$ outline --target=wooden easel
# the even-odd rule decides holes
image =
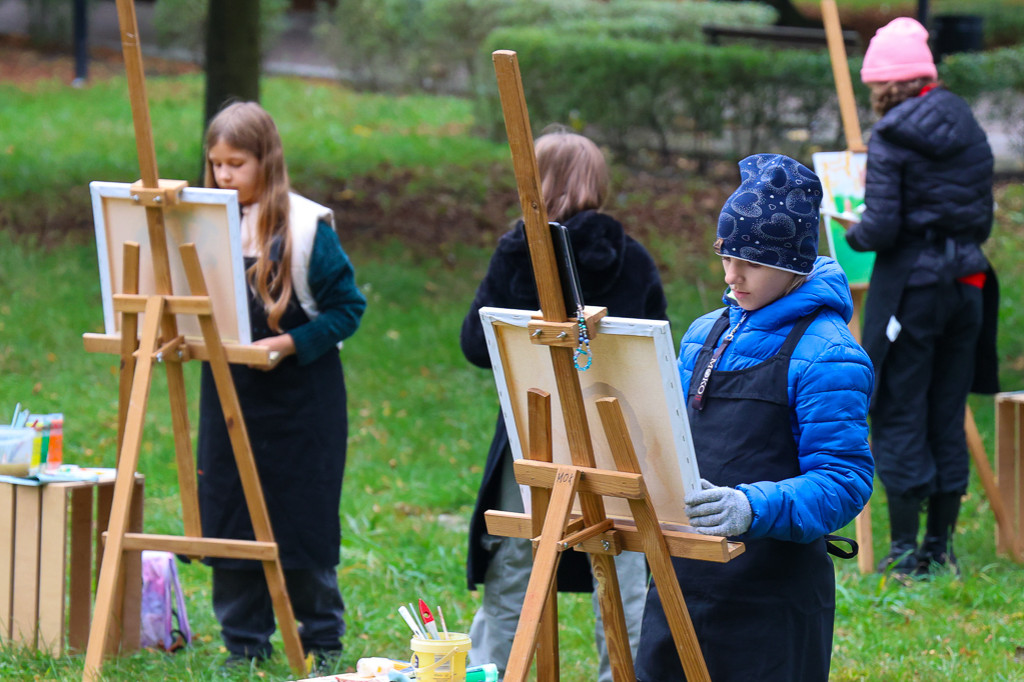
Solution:
[[[90,352],[112,352],[121,354],[119,397],[117,473],[86,653],[83,682],[98,679],[103,657],[119,627],[114,616],[122,584],[125,553],[148,549],[162,550],[195,557],[239,558],[261,560],[290,666],[298,676],[305,673],[302,649],[245,425],[230,371],[229,362],[271,366],[268,350],[257,346],[225,346],[221,341],[195,246],[187,243],[180,248],[191,296],[173,294],[164,222],[164,209],[175,204],[187,182],[159,180],[145,87],[134,0],[116,0],[142,180],[132,185],[133,199],[146,209],[156,293],[139,296],[140,245],[124,243],[124,292],[115,296],[114,309],[121,314],[121,335],[84,335],[85,349]],[[196,474],[191,445],[183,363],[191,359],[208,360],[213,373],[255,535],[256,541],[203,538],[200,524]],[[184,529],[184,537],[127,532],[146,410],[155,362],[166,365]],[[177,315],[197,315],[204,341],[186,340],[177,330]],[[145,313],[139,336],[139,313]]]
[[[850,152],[866,152],[858,118],[837,6],[834,0],[821,0],[822,14],[847,146]],[[964,420],[968,448],[996,520],[998,531],[1006,549],[1018,563],[1022,563],[1021,552],[1012,534],[1009,518],[971,409],[967,405]],[[867,503],[856,519],[855,526],[859,545],[858,566],[862,573],[874,572],[874,558],[870,517],[870,508]],[[868,285],[853,285],[851,289],[853,300],[853,315],[849,327],[859,343],[861,336],[860,317]]]
[[[590,553],[614,679],[618,682],[635,680],[614,559],[623,549],[646,553],[683,667],[690,682],[710,679],[671,561],[672,555],[726,562],[743,551],[743,545],[719,538],[663,529],[657,520],[618,401],[612,397],[598,400],[598,408],[618,471],[596,469],[592,442],[579,381],[573,359],[577,323],[567,317],[550,235],[516,52],[495,51],[493,58],[543,319],[530,324],[532,342],[548,345],[573,465],[551,464],[551,396],[536,389],[530,390],[528,413],[528,458],[514,463],[517,482],[531,487],[531,515],[487,511],[488,533],[510,537],[535,538],[533,567],[504,679],[508,682],[525,682],[535,653],[539,680],[558,680],[557,606],[555,577],[560,552],[572,548]],[[609,519],[605,513],[603,496],[627,498],[633,522]],[[606,312],[603,308],[587,310],[587,326],[596,332],[596,321]],[[583,514],[574,519],[571,510],[578,497]]]
[[[858,116],[847,59],[847,55],[837,8],[834,0],[822,0],[822,14],[826,37],[838,98],[841,118],[848,151],[856,153],[866,152]],[[863,575],[875,571],[870,505],[868,501],[855,519],[855,530],[859,547],[858,558],[858,568]],[[861,338],[861,326],[860,321],[867,285],[859,284],[850,286],[853,303],[853,313],[849,326],[854,337],[859,343]]]

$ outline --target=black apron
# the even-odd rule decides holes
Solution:
[[[231,369],[283,567],[289,569],[327,568],[338,564],[340,552],[339,508],[346,453],[348,429],[344,377],[338,352],[329,352],[301,367],[295,355],[288,356],[268,372],[234,364]],[[212,373],[207,362],[202,365],[199,434],[197,451],[200,511],[203,536],[215,538],[255,539]],[[270,330],[262,304],[249,286],[249,311],[253,341],[277,334]],[[294,294],[279,324],[286,332],[310,321]],[[235,569],[260,569],[258,561],[211,558],[204,561],[216,567]],[[253,260],[246,258],[246,268]]]
[[[744,680],[791,682],[828,680],[835,606],[834,572],[823,538],[807,544],[767,539],[746,540],[744,553],[726,564],[673,558],[674,568],[713,682]],[[706,387],[703,410],[687,409],[701,476],[716,485],[733,487],[742,483],[783,480],[799,475],[797,446],[793,437],[787,386],[789,361],[795,347],[817,312],[798,321],[775,356],[753,367],[734,371],[714,370]],[[685,677],[654,584],[649,590],[637,660],[637,680],[643,682],[683,681]],[[728,310],[712,328],[696,361],[687,399],[692,399],[717,342],[729,325]]]

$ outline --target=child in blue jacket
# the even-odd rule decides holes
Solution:
[[[853,305],[846,276],[833,259],[816,256],[821,183],[811,170],[785,156],[759,153],[740,162],[742,184],[723,205],[714,249],[722,258],[727,286],[726,307],[698,318],[684,335],[678,360],[683,387],[688,387],[688,415],[704,490],[687,497],[686,511],[696,532],[733,537],[746,543],[745,553],[725,564],[675,558],[673,562],[712,680],[824,681],[828,679],[835,608],[834,572],[824,536],[848,524],[865,505],[872,490],[873,463],[867,440],[866,418],[873,377],[871,362],[847,329]],[[685,679],[657,591],[650,586],[637,659],[637,680],[643,682]]]

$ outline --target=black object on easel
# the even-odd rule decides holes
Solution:
[[[549,225],[559,273],[567,315],[571,317],[584,308],[584,304],[579,276],[567,227],[557,222],[551,221]]]

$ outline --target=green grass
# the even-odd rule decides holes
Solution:
[[[466,630],[479,599],[464,587],[466,528],[493,428],[497,401],[490,374],[466,364],[458,348],[459,325],[490,255],[488,250],[456,245],[424,250],[393,243],[345,243],[370,304],[361,328],[342,351],[348,382],[351,437],[342,506],[343,554],[339,575],[347,605],[346,668],[363,656],[407,654],[408,632],[394,611],[397,605],[420,597],[443,606],[450,629]],[[964,579],[945,576],[906,587],[875,574],[860,576],[852,560],[838,566],[839,598],[832,680],[1024,680],[1024,613],[1020,604],[1024,572],[994,552],[994,519],[977,480],[973,478],[956,538]],[[20,401],[34,411],[66,412],[66,460],[82,464],[113,466],[117,391],[116,357],[85,354],[80,334],[103,328],[95,250],[87,231],[43,245],[22,225],[0,232],[0,420]],[[358,96],[332,86],[269,78],[263,93],[283,131],[296,183],[320,183],[324,172],[342,176],[373,171],[382,161],[395,167],[433,165],[437,177],[465,175],[465,169],[508,156],[505,148],[466,136],[471,120],[465,104],[455,99]],[[35,211],[38,202],[84,186],[90,179],[132,180],[134,153],[122,82],[114,81],[82,92],[47,83],[28,93],[0,83],[0,200],[5,211]],[[193,646],[173,656],[146,651],[109,660],[104,669],[108,680],[287,680],[291,677],[281,654],[263,669],[221,677],[217,667],[225,655],[210,607],[209,570],[194,564],[182,567],[190,618],[199,637]],[[1024,327],[1017,294],[1022,284],[1017,265],[1024,254],[1024,188],[1016,184],[1000,191],[998,225],[990,250],[1003,284],[1001,343],[1005,389],[1018,388],[1024,378]],[[165,379],[156,371],[139,468],[146,476],[146,531],[181,532]],[[150,79],[152,106],[164,177],[186,177],[197,164],[200,90],[197,79]],[[646,241],[662,264],[677,340],[688,320],[717,304],[722,278],[712,260],[682,255],[674,236],[654,234]],[[595,670],[589,597],[560,595],[563,680],[593,679]],[[0,648],[0,680],[78,680],[82,670],[81,655],[57,659],[13,648]],[[994,445],[992,399],[974,396],[971,403],[990,454]],[[875,554],[884,554],[887,525],[881,487],[872,501]],[[105,135],[75,137],[77,122],[111,119]],[[194,428],[198,376],[194,362],[185,368]]]
[[[477,169],[508,158],[507,146],[471,135],[472,103],[460,98],[415,95],[397,96],[358,94],[342,88],[279,78],[265,78],[262,82],[262,100],[279,125],[293,184],[306,194],[318,194],[346,177],[385,172],[393,168],[416,169],[430,176],[445,168],[463,183],[477,183]],[[0,81],[0,199],[0,225],[39,224],[71,203],[84,214],[88,214],[88,183],[93,180],[132,182],[140,176],[130,107],[124,78],[95,82],[85,89],[71,89],[56,81],[41,82],[27,89]],[[160,177],[199,183],[201,157],[203,80],[199,75],[148,79],[149,107]],[[82,133],[83,121],[94,132]]]

